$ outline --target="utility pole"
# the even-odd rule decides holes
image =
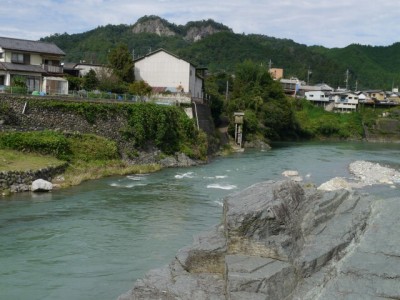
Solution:
[[[132,53],[132,57],[134,61],[135,58],[135,50],[133,48]]]
[[[311,68],[310,70],[310,66],[308,67],[307,76],[307,85],[309,85],[309,82],[310,76],[312,73]]]
[[[346,73],[346,77],[345,81],[346,85],[346,92],[348,90],[349,80],[349,71],[347,68]]]
[[[227,79],[226,86],[226,98],[225,99],[227,103],[228,100],[229,86],[229,82]]]
[[[268,69],[269,71],[272,67],[272,61],[270,58],[268,65]]]
[[[356,80],[355,91],[358,91],[358,80]]]

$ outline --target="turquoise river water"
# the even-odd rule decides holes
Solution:
[[[400,169],[400,144],[345,143],[300,143],[276,145],[271,151],[249,151],[214,160],[208,165],[182,169],[166,169],[154,174],[113,177],[87,182],[75,187],[44,194],[17,194],[0,200],[0,299],[15,299],[22,300],[49,299],[67,300],[114,299],[132,287],[134,281],[150,269],[167,264],[171,260],[178,249],[191,243],[193,235],[207,229],[221,220],[223,197],[259,181],[274,179],[281,179],[283,170],[298,170],[305,180],[318,184],[337,176],[349,177],[348,164],[356,160],[365,160]],[[396,186],[378,186],[367,189],[380,197],[397,196],[400,185],[396,182]]]

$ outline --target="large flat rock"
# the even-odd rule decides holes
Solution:
[[[372,214],[365,232],[358,241],[353,245],[345,257],[334,266],[336,276],[327,282],[325,286],[318,295],[318,299],[400,299],[400,198],[383,200],[374,203]]]
[[[268,181],[250,187],[241,192],[230,195],[224,201],[224,211],[223,222],[208,232],[197,235],[192,245],[181,249],[174,260],[166,267],[150,272],[142,279],[137,281],[133,290],[121,296],[119,300],[148,299],[216,299],[236,300],[243,299],[255,300],[374,299],[400,299],[400,198],[383,200],[374,198],[363,193],[346,190],[322,191],[310,185],[304,185],[291,181]]]

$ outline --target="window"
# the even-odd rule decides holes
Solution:
[[[29,64],[30,64],[30,56],[29,54],[17,53],[12,53],[11,60],[12,63]]]
[[[0,52],[0,59],[4,58],[3,57],[3,52]]]
[[[12,56],[11,61],[14,63],[23,63],[23,58],[24,58],[22,53],[12,53]]]

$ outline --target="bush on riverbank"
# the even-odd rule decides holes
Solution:
[[[51,155],[59,159],[66,160],[71,154],[69,143],[67,139],[63,134],[52,131],[46,130],[47,131],[29,132],[5,132],[0,134],[0,148],[5,149],[10,149],[25,152],[39,153],[45,155]]]
[[[323,107],[318,107],[304,99],[293,99],[293,105],[297,121],[301,130],[301,136],[308,138],[324,138],[355,139],[361,139],[363,136],[362,115],[358,112],[346,113],[334,113],[325,111]]]
[[[109,160],[118,158],[118,151],[116,143],[101,137],[89,134],[69,134],[65,135],[54,131],[47,130],[45,131],[23,132],[6,132],[0,134],[0,148],[5,149],[9,149],[31,153],[39,153],[45,155],[51,155],[57,158],[71,162],[78,161]]]
[[[64,135],[60,133],[52,131],[44,131],[40,132],[16,132],[0,133],[0,171],[21,171],[41,169],[49,165],[55,165],[64,164],[67,160],[69,163],[62,180],[58,183],[62,186],[68,186],[75,185],[87,180],[96,179],[107,176],[133,174],[154,172],[160,170],[161,166],[157,164],[139,165],[131,165],[119,159],[118,149],[116,143],[99,136],[87,134],[68,134]]]
[[[98,120],[108,120],[121,119],[127,121],[127,126],[119,130],[118,134],[121,134],[121,139],[125,139],[124,143],[130,145],[130,148],[137,150],[145,150],[148,145],[153,145],[168,155],[178,152],[182,152],[192,158],[205,160],[207,155],[207,140],[202,132],[196,128],[194,121],[188,117],[180,107],[172,106],[159,105],[152,103],[104,103],[74,102],[51,100],[44,101],[33,101],[28,104],[33,107],[55,110],[61,113],[67,112],[80,115],[90,124],[95,125]]]

